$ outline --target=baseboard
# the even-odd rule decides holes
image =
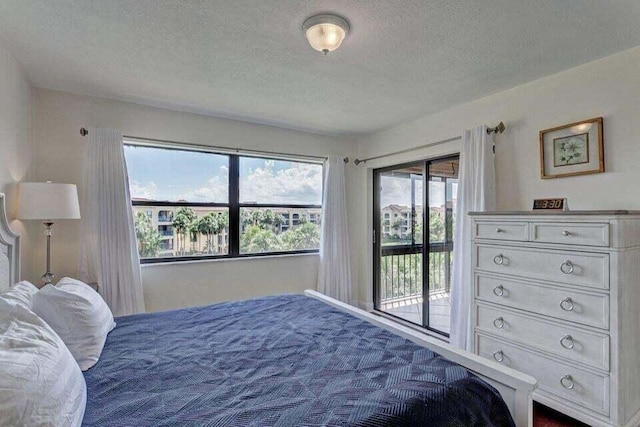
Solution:
[[[373,303],[371,303],[363,301],[358,301],[358,307],[363,310],[367,311],[371,311],[375,308],[374,307]]]

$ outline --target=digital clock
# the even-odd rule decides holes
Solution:
[[[554,198],[552,199],[534,199],[533,206],[533,210],[546,210],[563,211],[568,210],[566,199],[562,198]]]

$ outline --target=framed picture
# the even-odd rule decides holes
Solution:
[[[574,176],[605,172],[603,138],[603,119],[600,117],[540,131],[540,158],[541,178],[545,179]]]

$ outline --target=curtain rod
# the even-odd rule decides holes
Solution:
[[[457,136],[446,139],[426,144],[419,146],[397,151],[375,156],[370,157],[363,159],[355,159],[354,163],[356,166],[362,163],[366,163],[368,161],[391,156],[410,152],[420,150],[426,148],[444,144],[453,141],[460,140],[462,136]],[[506,128],[503,122],[501,122],[495,127],[491,128],[487,128],[487,134],[496,133],[503,133]]]
[[[147,141],[162,144],[168,144],[179,145],[187,147],[200,148],[210,150],[219,150],[227,152],[254,154],[260,154],[274,156],[284,156],[294,158],[313,160],[327,160],[326,156],[303,155],[254,149],[248,149],[228,147],[207,145],[201,144],[188,143],[180,141],[165,140],[159,139],[140,137],[128,135],[123,135],[123,139],[131,139],[143,141]],[[86,136],[90,132],[84,127],[79,130],[82,137]],[[343,160],[345,164],[349,162],[349,158],[345,157]]]

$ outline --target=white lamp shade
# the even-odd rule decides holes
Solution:
[[[47,183],[20,183],[18,189],[18,197],[17,218],[25,220],[47,220],[76,219],[80,219],[80,212],[76,185],[72,184]]]

